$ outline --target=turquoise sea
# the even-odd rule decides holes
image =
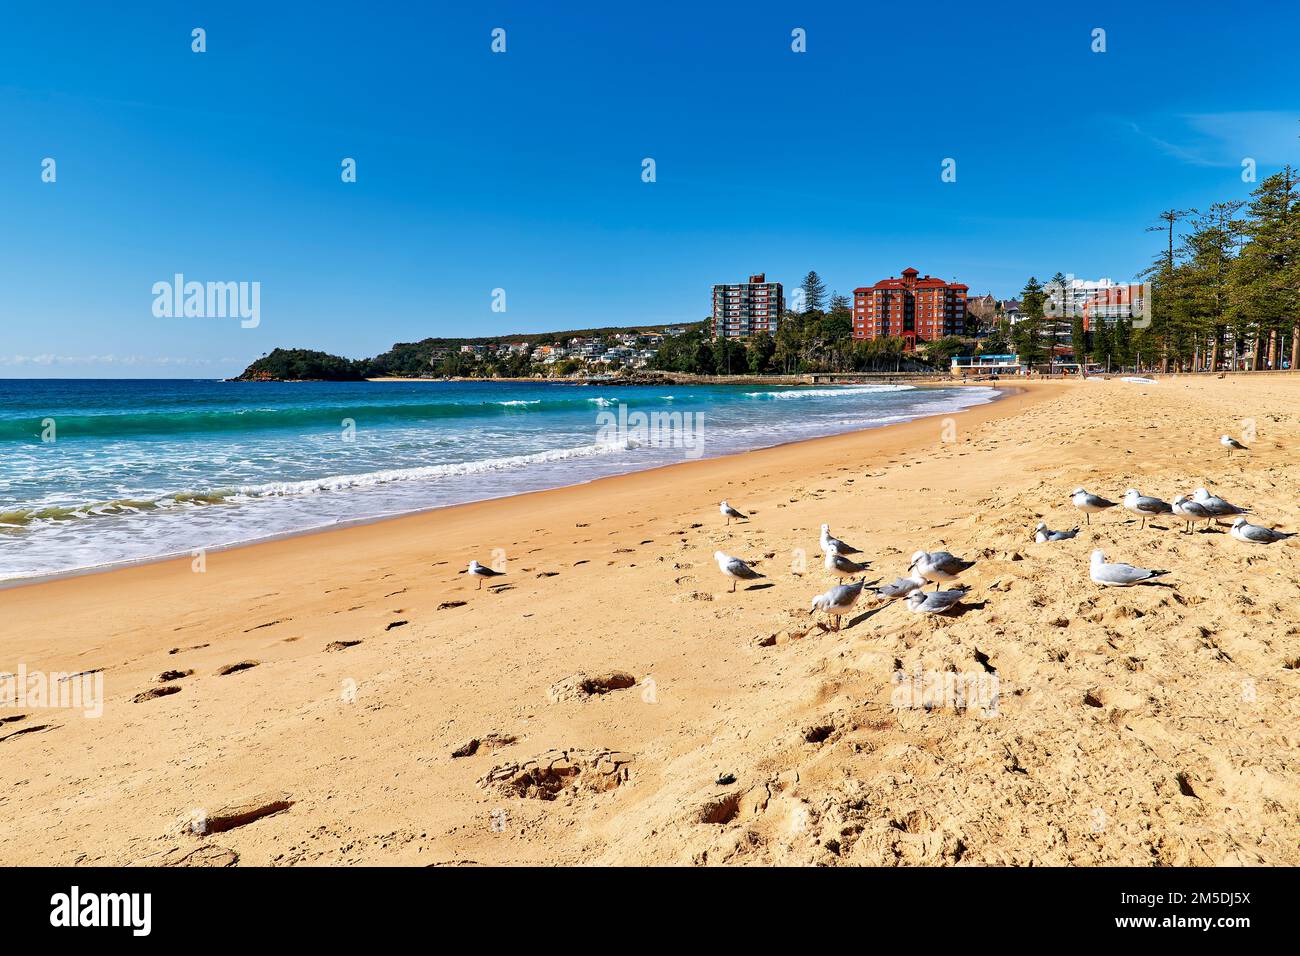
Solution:
[[[919,388],[903,385],[808,387],[705,386],[654,387],[481,382],[250,383],[162,380],[0,380],[0,580],[51,574],[208,549],[344,523],[581,482],[698,457],[710,457],[954,410],[994,399],[989,388]]]

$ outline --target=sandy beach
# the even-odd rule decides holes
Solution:
[[[1257,547],[1160,518],[1146,527],[1121,508],[1100,514],[1073,541],[1033,544],[1032,528],[1084,525],[1067,499],[1077,485],[1117,501],[1130,486],[1168,500],[1202,486],[1252,510],[1255,522],[1299,531],[1300,375],[1022,384],[1000,401],[950,415],[209,554],[201,574],[188,558],[0,591],[0,671],[103,672],[103,716],[60,709],[0,709],[0,864],[216,865],[455,864],[1129,865],[1300,864],[1300,539]],[[966,610],[948,619],[917,616],[901,603],[862,602],[835,633],[807,613],[811,598],[831,586],[816,540],[823,521],[871,562],[868,580],[905,575],[912,551],[945,549],[973,559]],[[900,672],[996,676],[997,706],[899,706]],[[1099,547],[1113,560],[1169,570],[1165,585],[1103,590],[1088,581],[1088,555]],[[753,561],[766,579],[733,592],[713,561],[715,549]],[[497,554],[508,573],[478,590],[462,569]],[[1246,430],[1253,423],[1251,451],[1227,456],[1217,436]],[[723,497],[752,518],[726,526],[717,508]]]

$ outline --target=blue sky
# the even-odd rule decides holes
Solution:
[[[0,16],[0,376],[223,377],[275,346],[306,346],[360,358],[427,335],[470,335],[702,319],[711,284],[762,271],[792,288],[810,267],[842,293],[913,266],[1002,296],[1017,292],[1029,274],[1132,277],[1159,245],[1144,229],[1160,210],[1247,195],[1240,160],[1257,159],[1260,179],[1300,154],[1294,43],[1300,8],[1244,10],[1211,4],[1038,4],[686,3],[622,4],[558,1],[443,5],[304,4],[280,11],[265,3],[7,4]],[[152,286],[178,272],[193,280],[261,282],[261,324],[248,330],[232,319],[154,317]],[[340,181],[342,158],[357,159],[357,183]],[[207,30],[207,53],[191,52],[192,28]],[[491,30],[505,28],[507,53],[491,53]],[[806,30],[807,53],[791,52],[792,29]],[[41,182],[43,158],[56,159],[57,182]],[[657,182],[641,182],[642,158],[655,159]],[[1093,28],[1106,30],[1106,53],[1091,52]],[[957,181],[941,182],[943,159],[956,159]],[[507,312],[492,311],[492,289],[505,288]]]

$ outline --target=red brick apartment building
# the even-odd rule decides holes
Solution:
[[[907,350],[915,349],[918,342],[928,342],[950,335],[961,334],[965,332],[968,285],[949,282],[927,275],[922,277],[916,268],[906,268],[901,278],[893,277],[878,282],[873,286],[854,289],[853,338],[858,339],[872,339],[884,337],[902,337]]]
[[[775,335],[780,316],[784,309],[782,284],[778,282],[767,282],[764,273],[750,275],[748,282],[732,284],[717,284],[713,286],[712,332],[714,337],[740,338],[763,332]]]

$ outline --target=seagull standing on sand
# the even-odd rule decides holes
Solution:
[[[1172,509],[1170,504],[1160,499],[1148,496],[1143,496],[1136,488],[1131,488],[1126,491],[1122,504],[1125,508],[1142,518],[1142,529],[1148,517],[1154,517],[1161,514],[1172,514]]]
[[[1200,503],[1179,494],[1171,504],[1172,514],[1184,520],[1186,532],[1190,532],[1194,523],[1202,520],[1207,521],[1207,525],[1214,520],[1214,513]]]
[[[919,577],[905,577],[897,579],[890,584],[872,589],[874,594],[887,599],[893,599],[905,597],[924,587],[926,583],[924,579]]]
[[[741,580],[752,580],[764,578],[764,575],[756,571],[745,561],[728,555],[720,551],[716,551],[714,556],[722,573],[731,578],[733,582],[731,591],[735,592],[737,582]]]
[[[1039,522],[1035,529],[1034,540],[1037,543],[1045,543],[1051,541],[1059,541],[1071,539],[1077,536],[1080,529],[1076,527],[1068,531],[1053,531],[1048,528],[1045,522]]]
[[[1140,568],[1124,563],[1106,563],[1104,551],[1097,549],[1092,552],[1090,566],[1090,577],[1093,582],[1102,586],[1123,587],[1132,586],[1150,581],[1155,578],[1170,573],[1166,570],[1153,570]]]
[[[861,553],[860,549],[851,546],[841,540],[829,535],[829,524],[822,524],[820,532],[820,543],[823,551],[833,551],[838,554],[845,555]]]
[[[728,501],[724,500],[720,502],[720,512],[727,520],[728,526],[732,518],[748,520],[748,516],[729,505]]]
[[[478,579],[478,589],[481,590],[483,581],[499,576],[504,576],[506,572],[501,571],[497,571],[490,567],[482,565],[476,560],[471,560],[467,569],[468,574]]]
[[[912,557],[912,562],[908,569],[915,571],[916,575],[927,581],[935,583],[937,593],[939,582],[955,580],[960,574],[974,565],[975,561],[962,559],[946,551],[932,552],[918,551]]]
[[[867,563],[861,563],[855,562],[827,548],[825,552],[825,567],[827,571],[842,577],[850,578],[867,572]]]
[[[1294,533],[1280,532],[1270,528],[1249,523],[1245,517],[1238,517],[1233,523],[1230,530],[1231,536],[1246,543],[1268,544],[1294,537]]]
[[[823,611],[829,616],[835,618],[835,631],[839,630],[841,617],[849,612],[860,598],[864,588],[864,582],[860,581],[854,584],[837,586],[822,594],[816,596],[813,600],[809,613],[814,613],[819,610]]]
[[[955,589],[942,591],[928,592],[917,591],[910,594],[907,599],[908,606],[914,613],[941,614],[954,610],[966,593],[966,589]]]
[[[1219,440],[1220,444],[1228,449],[1228,455],[1231,456],[1233,450],[1249,451],[1248,447],[1239,441],[1224,433]]]
[[[1071,494],[1071,501],[1075,508],[1086,513],[1086,523],[1090,524],[1090,514],[1100,512],[1117,506],[1117,503],[1100,496],[1086,492],[1084,488],[1078,487]]]
[[[1212,495],[1204,488],[1198,488],[1193,492],[1192,500],[1203,506],[1216,518],[1248,514],[1250,509],[1237,507],[1220,497]]]

